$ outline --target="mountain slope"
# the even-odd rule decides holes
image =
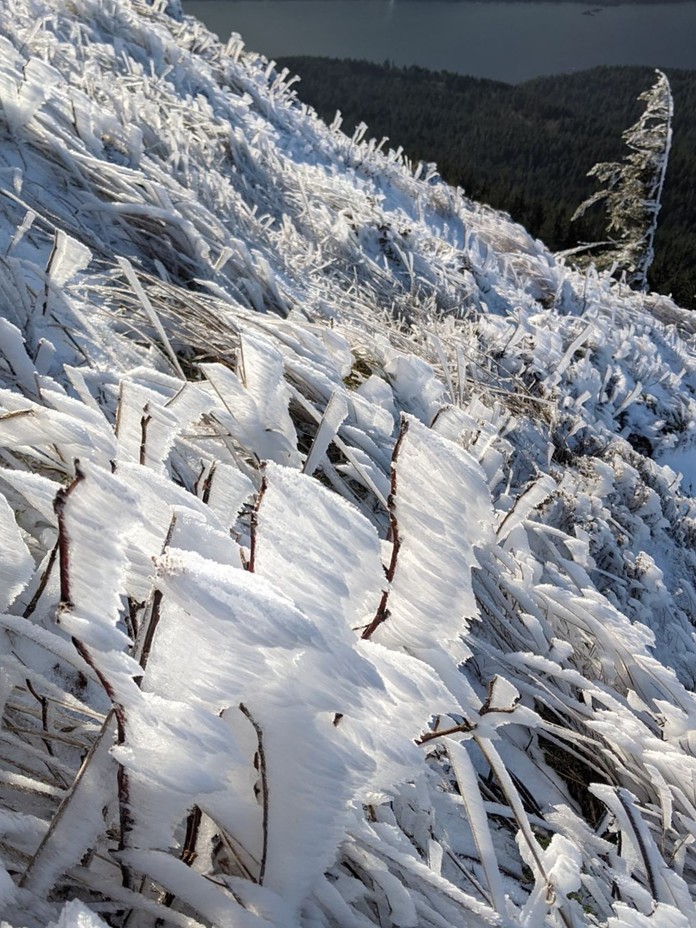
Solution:
[[[597,190],[596,180],[586,174],[596,163],[623,159],[627,152],[620,133],[638,120],[644,104],[637,98],[654,83],[654,70],[647,67],[605,67],[532,80],[518,85],[414,67],[404,68],[362,61],[307,57],[280,58],[279,64],[302,76],[297,95],[330,121],[339,108],[347,128],[365,120],[374,135],[397,139],[409,156],[437,162],[442,176],[451,184],[463,187],[468,196],[506,211],[556,252],[605,239],[606,217],[601,210],[587,212],[580,221],[570,222],[577,207]],[[651,288],[674,296],[681,306],[696,307],[696,271],[691,260],[696,243],[696,162],[694,158],[696,131],[696,72],[670,69],[668,75],[675,101],[674,138],[663,196],[655,259],[650,271]]]
[[[327,127],[294,100],[290,84],[234,37],[225,48],[171,2],[73,0],[61,10],[42,0],[10,0],[0,10],[0,377],[2,588],[1,915],[12,925],[429,926],[696,926],[694,699],[696,598],[693,484],[669,467],[693,453],[696,374],[692,317],[663,297],[635,295],[605,276],[572,274],[521,228],[443,185],[431,166],[412,167],[374,143]]]

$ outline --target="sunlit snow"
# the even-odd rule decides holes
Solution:
[[[2,608],[0,619],[0,921],[16,928],[198,928],[504,928],[696,928],[696,549],[693,454],[696,372],[693,318],[663,296],[637,294],[604,274],[575,272],[510,220],[443,184],[433,165],[410,164],[390,141],[370,139],[367,127],[326,126],[294,97],[293,80],[232,37],[224,46],[170,0],[6,0],[0,6],[0,492]]]

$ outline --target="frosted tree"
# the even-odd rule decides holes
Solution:
[[[579,206],[572,218],[577,219],[597,202],[605,201],[608,220],[607,229],[608,241],[600,244],[609,247],[600,254],[596,262],[603,267],[616,266],[624,272],[631,287],[642,292],[647,290],[647,274],[654,257],[654,241],[672,137],[673,99],[668,79],[662,71],[656,70],[657,80],[651,88],[637,98],[646,102],[646,106],[638,121],[622,134],[630,152],[621,161],[598,163],[588,172],[588,176],[594,176],[604,186]]]

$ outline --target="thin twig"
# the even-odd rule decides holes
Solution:
[[[149,616],[145,615],[138,631],[138,635],[134,642],[132,654],[144,671],[148,662],[155,634],[161,618],[161,604],[163,596],[162,592],[155,588],[152,593]],[[176,514],[171,518],[167,533],[161,547],[161,555],[165,552],[171,541],[176,524]],[[139,687],[142,682],[142,675],[134,680]]]
[[[48,703],[46,697],[38,693],[35,689],[29,678],[26,678],[25,683],[31,695],[39,702],[41,709],[41,718],[42,728],[44,732],[48,732]],[[50,756],[54,756],[54,752],[52,744],[47,739],[42,739]]]
[[[107,695],[111,701],[116,722],[117,736],[117,745],[125,745],[126,735],[126,717],[124,707],[117,700],[116,694],[111,684],[95,662],[88,648],[79,639],[72,637],[73,644],[82,658],[92,669],[98,678]],[[132,829],[133,821],[129,806],[130,798],[130,790],[128,774],[126,768],[119,762],[117,774],[117,784],[120,832],[118,850],[123,851],[127,846],[127,837]],[[132,877],[130,869],[126,864],[121,864],[122,884],[127,889],[132,888]]]
[[[396,570],[401,543],[396,512],[397,482],[397,472],[396,465],[404,438],[409,429],[409,420],[402,416],[399,435],[393,451],[391,463],[391,481],[388,502],[392,548],[390,563],[386,571],[386,585],[382,595],[374,618],[361,634],[361,639],[370,639],[375,630],[389,618],[388,600],[390,589]]]
[[[56,258],[58,247],[58,241],[61,234],[60,230],[56,230],[54,236],[51,250],[44,273],[44,296],[42,306],[42,315],[45,316],[47,312],[51,287],[51,273],[53,269],[53,265]]]
[[[20,888],[26,887],[29,883],[34,870],[41,858],[44,850],[50,842],[55,831],[66,812],[93,760],[104,739],[110,731],[114,717],[114,711],[112,708],[104,719],[99,735],[92,744],[81,765],[74,779],[71,787],[62,800],[45,833],[38,847],[32,856],[26,868],[19,881]]]
[[[215,854],[219,853],[220,846],[224,846],[232,856],[240,871],[246,879],[257,884],[257,878],[247,866],[242,859],[239,852],[235,848],[233,842],[237,844],[241,850],[249,857],[252,862],[258,866],[258,862],[248,850],[240,844],[238,840],[221,829],[218,834],[218,839],[219,843],[214,851]]]
[[[216,459],[211,465],[207,474],[204,479],[201,498],[203,503],[207,504],[209,503],[210,495],[212,488],[213,479],[217,469],[217,463]]]
[[[161,590],[155,589],[153,594],[152,603],[149,620],[147,622],[143,637],[142,649],[138,659],[143,671],[146,669],[155,633],[161,617],[161,604],[163,597]],[[137,682],[140,683],[143,677]]]
[[[255,567],[257,544],[258,520],[258,513],[268,485],[267,478],[264,474],[254,507],[250,514],[250,550],[249,559],[246,565],[246,569],[250,572],[254,573]]]
[[[266,761],[262,730],[245,705],[241,702],[238,707],[254,728],[257,738],[257,746],[263,808],[262,832],[263,838],[262,853],[258,881],[259,885],[263,885],[267,861],[268,845],[269,794]]]
[[[51,550],[46,568],[34,593],[30,601],[23,612],[23,617],[28,618],[33,614],[44,591],[49,580],[56,557],[58,553],[59,546],[57,542]]]
[[[75,471],[76,475],[72,482],[66,487],[62,488],[58,491],[54,500],[53,507],[57,517],[58,525],[58,543],[60,574],[60,589],[61,603],[64,608],[72,608],[72,601],[70,589],[69,550],[69,540],[65,523],[65,507],[68,499],[85,476],[79,466],[79,461],[75,460]]]
[[[641,856],[643,861],[651,895],[655,901],[660,901],[657,886],[657,882],[652,867],[649,853],[636,814],[635,809],[631,801],[626,797],[631,796],[626,789],[617,788],[614,792],[622,806],[625,813],[630,824]]]
[[[430,731],[425,733],[415,740],[416,745],[422,745],[441,737],[444,737],[459,733],[468,733],[474,730],[470,722],[466,721],[446,729],[436,730]]]
[[[141,437],[139,453],[139,461],[140,465],[144,465],[146,461],[147,431],[149,425],[152,420],[152,416],[149,412],[150,408],[149,402],[144,406],[140,424],[141,428]]]
[[[181,861],[189,867],[191,867],[197,857],[196,848],[197,840],[202,817],[201,809],[195,804],[187,818],[185,839],[180,856]],[[170,908],[175,898],[174,892],[168,891],[163,899],[162,904]]]

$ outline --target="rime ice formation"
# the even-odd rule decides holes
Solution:
[[[397,150],[323,124],[295,99],[291,81],[233,37],[225,47],[171,2],[128,0],[5,0],[0,7],[0,635],[0,917],[11,926],[235,928],[481,928],[485,926],[648,928],[696,927],[696,696],[696,511],[690,454],[696,454],[694,322],[667,298],[633,293],[605,275],[574,273],[505,216],[470,202],[440,181],[432,165],[410,165]]]

